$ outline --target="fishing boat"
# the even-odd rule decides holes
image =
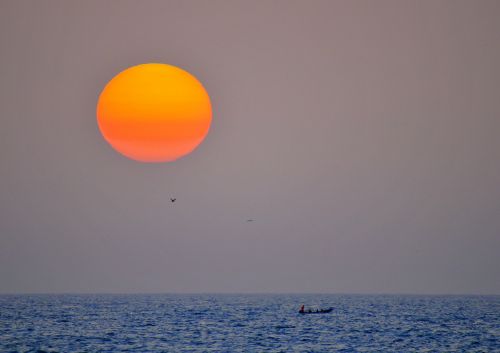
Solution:
[[[333,311],[333,308],[331,307],[327,309],[322,309],[312,310],[310,309],[306,310],[304,309],[304,305],[302,305],[299,311],[300,314],[320,314],[329,313]]]

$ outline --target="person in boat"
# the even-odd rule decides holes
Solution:
[[[300,308],[299,313],[304,313],[305,311],[304,310],[304,306],[302,303],[302,306]]]

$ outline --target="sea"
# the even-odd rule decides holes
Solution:
[[[409,295],[251,294],[152,294],[117,295],[111,294],[65,295],[0,295],[0,352],[38,353],[51,352],[141,352],[383,352],[500,352],[500,296],[431,296]],[[301,304],[313,309],[333,307],[332,313],[303,315],[297,313]]]

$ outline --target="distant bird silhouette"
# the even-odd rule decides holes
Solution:
[[[247,222],[253,222],[255,220],[252,219],[248,219]]]
[[[170,198],[170,199],[172,203],[176,201],[176,198]]]

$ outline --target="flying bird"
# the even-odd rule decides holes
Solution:
[[[252,219],[248,219],[247,222],[253,222],[255,220]]]
[[[176,198],[170,198],[170,200],[172,203],[176,201]]]

